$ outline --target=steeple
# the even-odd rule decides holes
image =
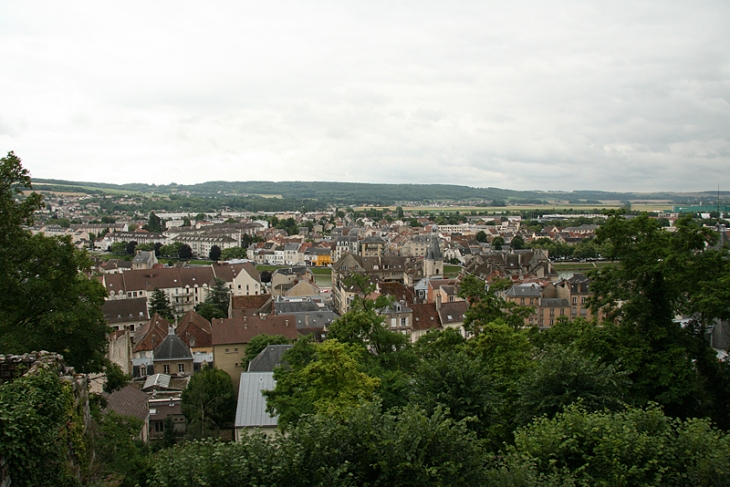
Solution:
[[[429,238],[429,247],[426,254],[424,262],[424,277],[437,276],[443,276],[443,257],[440,248],[438,235],[438,226],[432,225],[431,234]]]
[[[426,255],[426,260],[442,260],[443,258],[440,249],[438,237],[438,229],[437,225],[433,225],[431,231],[431,235],[429,238],[429,248]]]

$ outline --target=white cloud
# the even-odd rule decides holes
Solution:
[[[123,182],[189,183],[207,180],[329,180],[375,182],[435,182],[523,189],[691,190],[730,185],[730,6],[724,2],[577,2],[564,0],[520,3],[496,2],[212,2],[55,3],[26,1],[0,3],[0,56],[7,71],[0,78],[0,150],[15,150],[36,177]]]

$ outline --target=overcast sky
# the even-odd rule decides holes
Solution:
[[[0,153],[14,150],[35,177],[105,182],[192,183],[213,180],[311,180],[400,183],[443,183],[511,189],[649,191],[730,190],[730,1],[715,1],[441,1],[173,1],[75,2],[2,0],[0,8]]]

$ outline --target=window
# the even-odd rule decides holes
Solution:
[[[554,309],[550,309],[550,315],[552,318],[555,314],[555,310]]]
[[[585,297],[581,297],[581,304],[585,304],[586,297],[585,299]]]
[[[572,304],[575,305],[577,304],[577,297],[573,297],[572,300]]]
[[[183,363],[179,363],[178,366],[178,372],[180,373],[184,373],[185,371],[185,364]]]
[[[560,313],[561,316],[564,316],[565,314],[565,309],[561,308]]]
[[[525,298],[521,298],[520,300],[520,304],[523,305],[525,304]]]
[[[142,377],[146,377],[147,375],[147,366],[145,365],[141,365],[139,368],[139,376]]]
[[[405,327],[407,326],[407,318],[401,318],[400,326]]]
[[[157,433],[163,433],[164,431],[164,422],[162,421],[155,421],[153,422],[154,426],[154,431]]]
[[[163,373],[166,374],[170,374],[170,365],[164,365],[163,368]]]

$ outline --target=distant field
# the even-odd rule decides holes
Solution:
[[[623,203],[616,201],[612,201],[599,204],[576,204],[560,203],[536,205],[529,204],[513,205],[504,207],[498,206],[479,207],[473,206],[453,206],[448,207],[438,206],[428,206],[402,207],[405,212],[444,213],[470,213],[474,211],[478,213],[495,213],[526,211],[535,211],[539,210],[559,213],[562,211],[569,209],[580,211],[590,212],[595,209],[601,210],[616,209],[623,207]],[[641,203],[632,203],[632,209],[640,211],[654,212],[659,211],[669,211],[674,207],[670,202],[643,202]],[[364,211],[368,209],[389,209],[395,212],[396,206],[369,207],[358,207],[354,209],[357,211]]]
[[[602,261],[596,261],[594,262],[573,262],[557,263],[553,263],[554,270],[559,271],[570,270],[574,271],[579,270],[590,270],[603,267],[611,266],[616,264],[616,262]]]
[[[48,193],[53,194],[59,196],[85,196],[87,193],[71,192],[67,192],[53,191],[41,189],[36,190],[27,190],[23,191],[23,195],[28,195],[34,192],[43,194],[44,193]]]
[[[66,186],[74,188],[79,188],[91,191],[97,191],[109,194],[122,195],[139,195],[144,194],[149,195],[154,194],[159,196],[163,196],[156,193],[142,193],[134,191],[90,186],[78,185],[77,184],[69,185],[58,183],[44,183],[35,183],[36,186],[43,186],[62,187]],[[72,195],[83,195],[83,193],[66,193],[53,190],[39,189],[38,192],[46,192],[61,195],[67,194]]]
[[[273,194],[259,194],[249,193],[253,196],[258,196],[264,198],[283,199],[283,195],[279,194],[271,195]]]

